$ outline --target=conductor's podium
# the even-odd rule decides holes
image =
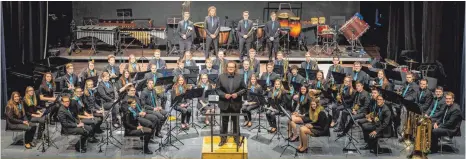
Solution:
[[[211,152],[211,136],[207,136],[203,138],[202,157],[202,159],[248,159],[247,140],[245,137],[243,145],[239,148],[237,152],[237,145],[234,141],[233,137],[228,137],[228,142],[219,148],[218,144],[220,143],[220,136],[214,136],[213,139],[213,152]]]

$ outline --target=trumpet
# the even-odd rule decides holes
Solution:
[[[66,74],[64,77],[67,83],[67,86],[70,90],[70,87],[73,92],[74,90],[74,85],[70,82],[68,78],[66,78]],[[73,76],[71,75],[70,75],[71,77]]]

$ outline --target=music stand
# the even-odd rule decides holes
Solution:
[[[209,74],[207,75],[209,80],[210,81],[215,84],[217,81],[219,76],[216,74]]]
[[[199,74],[199,67],[197,66],[188,66],[184,67],[184,68],[189,70],[191,74]]]
[[[100,78],[98,76],[94,76],[92,77],[91,77],[84,79],[84,81],[80,83],[80,87],[83,88],[85,88],[86,81],[88,80],[92,80],[93,81],[95,85],[93,86],[96,86],[98,82],[98,78]]]
[[[161,73],[163,76],[164,77],[172,76],[174,71],[173,67],[172,69],[159,69],[158,68],[157,73]]]
[[[277,73],[275,74],[283,75],[284,71],[283,65],[274,65],[273,72]]]
[[[402,81],[401,73],[399,72],[386,69],[385,70],[385,74],[388,79],[390,79],[398,81]]]
[[[207,99],[209,103],[207,104],[218,104],[218,95],[215,94],[217,94],[215,89],[210,89],[212,90],[206,90],[204,94],[204,98],[206,98]],[[220,125],[216,120],[215,116],[213,116],[213,119],[212,124],[216,124],[215,123]],[[205,124],[207,125],[205,125],[200,129],[203,129],[207,127],[208,126],[210,125]],[[213,99],[212,96],[216,96],[215,99],[217,100],[210,100]],[[215,107],[214,110],[213,114],[217,113],[215,111]]]
[[[249,92],[249,95],[254,97],[258,97],[257,98],[259,102],[258,105],[259,103],[259,112],[258,110],[259,116],[259,121],[258,125],[250,129],[249,131],[251,131],[255,129],[259,129],[258,130],[256,134],[256,140],[258,136],[258,135],[261,131],[261,129],[263,129],[268,130],[263,126],[261,124],[261,120],[260,115],[261,117],[260,113],[263,112],[263,105],[264,107],[266,102],[267,104],[267,102],[264,95],[262,94],[255,93],[253,92]],[[265,85],[265,81],[263,80],[259,80],[257,81],[260,86],[261,84],[260,85],[259,81],[263,81]]]
[[[145,82],[146,84],[147,79],[144,79],[135,83],[137,84],[135,85],[136,91],[142,91],[146,85]]]
[[[378,73],[369,69],[368,67],[364,66],[362,66],[361,70],[365,72],[367,74],[372,78],[374,78],[378,77]]]
[[[172,146],[179,150],[179,148],[174,145],[173,144],[171,138],[173,137],[177,141],[184,145],[184,143],[179,140],[172,132],[177,126],[176,126],[172,128],[171,120],[166,120],[165,123],[168,122],[169,122],[169,129],[166,135],[168,136],[165,139],[166,143],[161,145],[156,151],[160,151],[162,150],[161,147],[170,146]],[[181,101],[182,101],[184,94],[180,94],[182,95],[177,96],[173,99],[170,107],[170,111],[167,113],[170,114],[174,109],[175,105]]]
[[[155,84],[157,86],[161,86],[166,85],[167,90],[166,88],[165,91],[166,92],[172,87],[170,86],[174,84],[173,83],[174,76],[170,76],[166,77],[158,78],[158,79]]]
[[[183,75],[186,80],[187,84],[190,84],[197,85],[198,74],[185,74]]]
[[[137,81],[143,79],[146,73],[148,73],[151,71],[144,71],[142,72],[136,72],[130,73],[130,77],[133,77],[133,81]]]
[[[193,102],[194,98],[197,98],[202,97],[203,93],[204,93],[204,89],[202,88],[197,88],[195,89],[191,89],[186,91],[185,96],[184,98],[186,99],[190,99],[191,101],[191,109],[194,110],[194,109],[193,106],[194,108]],[[202,129],[202,127],[194,122],[194,115],[191,115],[192,119],[192,120],[191,124],[194,129],[195,129],[198,134],[199,134],[198,129],[197,131],[196,126]]]
[[[118,81],[118,80],[122,75],[123,74],[119,74],[117,77],[111,78],[110,78],[109,82],[110,80],[113,84],[117,83],[115,82]]]
[[[344,79],[346,76],[346,74],[337,72],[332,72],[332,75],[334,79],[335,84],[343,84]]]

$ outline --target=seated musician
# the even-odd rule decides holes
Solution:
[[[177,77],[182,76],[186,74],[190,74],[190,70],[189,70],[185,68],[184,69],[185,63],[183,60],[180,60],[177,62],[178,66],[173,72],[173,76],[176,78],[173,79],[176,84],[177,80]]]
[[[366,117],[368,121],[368,122],[362,124],[361,127],[363,132],[364,138],[364,139],[368,144],[368,148],[372,150],[369,152],[375,153],[378,151],[376,150],[381,148],[377,144],[377,139],[382,136],[385,137],[390,137],[392,132],[392,125],[391,127],[392,121],[392,114],[389,107],[385,104],[384,98],[380,95],[378,96],[377,97],[377,107],[372,114],[367,115]]]
[[[136,105],[136,101],[133,99],[129,99],[127,102],[130,107],[127,110],[124,114],[124,120],[123,122],[125,130],[125,134],[128,135],[134,135],[136,136],[143,135],[144,148],[144,153],[147,154],[152,154],[153,152],[149,150],[148,144],[149,144],[152,134],[153,130],[152,131],[152,126],[142,126],[143,124],[142,123],[150,125],[150,121],[147,121],[147,119],[140,117],[145,114],[139,110]]]
[[[225,50],[219,50],[218,53],[217,58],[213,60],[213,65],[218,66],[219,75],[223,73],[224,69],[225,69],[228,62],[227,58],[226,60],[225,57]]]
[[[240,68],[238,72],[242,77],[243,81],[245,85],[248,85],[250,77],[254,74],[255,74],[253,70],[250,69],[250,62],[248,60],[244,60],[243,63],[241,70]]]
[[[139,113],[140,113],[140,117],[138,118],[143,118],[145,122],[142,122],[142,119],[140,119],[141,125],[145,127],[148,127],[152,129],[152,133],[153,135],[155,131],[155,136],[161,138],[160,132],[162,125],[160,124],[161,119],[158,118],[152,110],[155,109],[149,105],[144,105],[140,98],[136,96],[136,89],[133,85],[128,88],[128,92],[127,94],[122,101],[124,106],[122,106],[123,113],[128,111],[126,109],[130,108],[127,101],[132,100],[136,101],[136,107]],[[151,111],[151,113],[148,112]]]
[[[174,107],[177,112],[178,110],[181,114],[181,129],[189,129],[189,123],[192,112],[192,108],[189,107],[187,100],[183,98],[182,101],[178,101],[176,106]],[[179,75],[176,79],[177,79],[177,81],[173,86],[171,94],[172,101],[172,103],[175,98],[176,97],[183,94],[189,89],[190,89],[187,85],[185,79],[182,75]]]
[[[191,52],[190,51],[186,51],[182,59],[182,61],[184,61],[185,66],[188,67],[193,66],[197,66],[196,61],[192,59],[193,57]]]
[[[368,80],[368,75],[363,71],[361,71],[361,69],[362,67],[360,62],[359,61],[355,61],[353,67],[353,71],[349,74],[352,78],[353,81],[358,81],[364,84],[367,84]]]
[[[284,64],[285,66],[284,60],[285,62],[283,52],[279,51],[278,50],[276,57],[276,59],[274,61],[274,67],[276,66],[280,66],[282,69],[283,71]]]
[[[332,81],[331,85],[332,83],[333,85],[334,81],[332,73],[333,72],[343,73],[344,71],[343,67],[338,63],[340,63],[339,58],[338,56],[334,56],[333,55],[332,60],[333,65],[330,66],[327,72],[326,80],[328,81]]]
[[[95,67],[94,60],[90,60],[88,63],[88,67],[84,70],[83,70],[79,76],[80,78],[81,76],[83,81],[84,80],[88,78],[97,76],[101,74],[101,72],[95,69]]]
[[[339,132],[343,131],[345,125],[346,125],[348,114],[350,112],[347,112],[352,106],[353,101],[355,93],[354,89],[353,88],[351,80],[353,78],[350,76],[346,76],[344,79],[344,84],[339,87],[338,94],[336,98],[337,102],[337,107],[332,110],[333,114],[334,115],[338,117],[334,118],[335,119],[339,119],[337,118],[341,115],[340,121],[337,123],[339,123],[339,127],[334,130],[334,132]]]
[[[249,49],[249,55],[248,60],[250,63],[250,69],[254,71],[252,72],[259,74],[260,72],[260,62],[256,57],[256,50],[254,48],[250,48],[252,49]]]
[[[154,84],[156,83],[157,79],[162,77],[164,76],[160,73],[157,73],[157,65],[151,65],[150,72],[149,72],[144,75],[144,79],[149,80],[151,80],[155,82]]]
[[[115,90],[113,84],[109,81],[110,79],[110,73],[108,72],[103,72],[101,76],[102,80],[99,84],[97,88],[97,98],[100,102],[101,106],[103,106],[105,110],[109,110],[112,109],[112,121],[114,127],[119,128],[120,126],[117,115],[119,114],[119,112],[120,106],[117,104],[112,108],[113,104],[116,100],[115,94]]]
[[[438,121],[441,120],[442,115],[443,115],[446,108],[445,103],[445,99],[443,91],[443,87],[439,86],[437,86],[437,87],[435,90],[435,96],[432,103],[427,111],[426,111],[424,116],[431,119],[433,123]]]
[[[74,73],[74,71],[73,64],[69,63],[65,65],[66,70],[66,74],[60,78],[62,78],[62,79],[60,83],[61,88],[64,93],[71,95],[73,92],[74,88],[79,86],[78,79],[78,78]]]
[[[56,84],[53,77],[52,73],[48,72],[43,75],[43,77],[42,82],[39,88],[39,98],[40,100],[39,105],[41,105],[41,107],[52,107],[48,109],[51,109],[50,116],[53,121],[59,121],[56,119],[59,106],[60,105],[52,105],[46,106],[50,103],[52,103],[56,101],[56,97],[54,97],[54,93],[56,88]],[[51,125],[53,125],[56,123],[54,122],[50,122]]]
[[[393,90],[392,85],[386,77],[385,74],[384,70],[380,70],[378,71],[377,72],[377,77],[372,79],[370,83],[370,85],[374,86],[379,87],[386,90],[391,91]]]
[[[254,93],[260,95],[264,94],[263,93],[263,91],[261,87],[257,82],[257,77],[255,74],[250,77],[250,80],[247,86],[248,90],[248,94],[249,95],[245,96],[246,101],[243,105],[241,109],[242,113],[246,113],[247,115],[244,116],[245,121],[243,125],[244,126],[251,127],[252,125],[252,120],[251,111],[256,109],[259,108],[259,100],[257,96],[253,96],[249,94],[252,93]]]
[[[321,92],[325,90],[326,90],[325,86],[327,83],[323,78],[323,73],[322,71],[318,71],[316,75],[316,79],[315,79],[311,81],[310,82],[308,89],[309,87],[309,93],[310,97],[314,97],[315,98],[319,97],[321,103],[319,104],[325,106],[329,101]]]
[[[434,96],[433,98],[433,94],[429,88],[428,90],[428,83],[427,79],[421,79],[419,82],[420,89],[418,94],[417,97],[417,102],[421,109],[421,112],[426,112],[429,108],[432,103]]]
[[[135,72],[139,72],[143,69],[141,69],[139,64],[138,64],[136,59],[134,55],[135,54],[130,54],[128,58],[128,62],[125,67],[125,70],[128,70],[130,73]]]
[[[363,87],[364,87],[362,83],[358,82],[356,82],[356,90],[354,102],[350,104],[352,104],[352,116],[354,120],[362,119],[365,118],[367,108],[369,105],[370,100],[369,93],[366,91],[365,91]],[[350,119],[347,124],[342,133],[338,134],[338,137],[342,137],[342,136],[346,135],[353,125],[355,123],[354,122],[350,117]],[[347,114],[346,110],[341,113]],[[348,115],[342,115],[342,118],[346,116]]]
[[[21,101],[21,97],[19,93],[19,92],[14,91],[16,92],[13,92],[9,100],[5,109],[6,123],[6,129],[9,130],[21,130],[25,131],[24,140],[24,145],[26,149],[31,149],[31,147],[35,147],[35,143],[33,141],[36,129],[36,125],[34,123],[30,123],[25,113],[25,110],[23,102]]]
[[[417,99],[417,92],[419,92],[419,87],[414,80],[415,80],[413,74],[409,72],[406,75],[406,82],[401,90],[401,94],[404,99],[415,102],[414,101]]]
[[[122,92],[127,89],[128,86],[132,85],[133,81],[133,79],[130,75],[130,71],[126,70],[124,70],[122,75],[119,79],[116,86],[116,89],[120,91],[118,92]]]
[[[360,126],[364,124],[365,123],[369,122],[368,118],[367,118],[370,113],[375,113],[377,109],[377,98],[380,94],[378,89],[374,88],[371,89],[371,90],[369,102],[368,108],[367,106],[364,111],[365,113],[365,118],[359,119],[356,120],[357,124]],[[370,148],[368,144],[367,144],[364,146],[359,148],[362,150],[369,150]],[[367,143],[367,140],[364,141]]]
[[[87,125],[75,118],[75,116],[71,110],[70,109],[70,98],[67,96],[63,96],[61,99],[61,105],[58,114],[62,128],[62,130],[61,128],[62,133],[69,134],[81,135],[81,137],[79,141],[75,144],[75,150],[79,152],[84,153],[87,151],[86,145],[85,143],[89,136],[93,136],[93,131],[91,126]]]
[[[205,96],[205,94],[207,90],[212,90],[214,87],[215,89],[214,85],[209,82],[208,75],[206,74],[201,74],[200,77],[200,79],[197,85],[197,88],[202,88],[204,89],[203,94],[199,99],[198,110],[203,114],[205,114],[205,124],[208,125],[210,124],[209,120],[210,118],[208,114],[214,113],[215,109],[215,107],[213,104],[209,104],[208,100]]]
[[[147,80],[146,85],[147,83],[147,87],[142,90],[141,95],[142,104],[145,105],[147,113],[155,115],[159,120],[160,122],[160,128],[164,123],[167,118],[167,112],[165,111],[161,101],[164,97],[163,92],[161,94],[157,94],[156,87],[153,80]],[[155,134],[159,137],[159,133]]]
[[[206,68],[201,70],[200,73],[201,74],[219,74],[219,71],[215,69],[212,68],[213,66],[212,60],[209,58],[205,60],[206,64]]]
[[[455,135],[459,130],[460,128],[460,124],[462,121],[461,110],[458,104],[454,102],[454,94],[451,92],[446,92],[445,95],[445,103],[446,107],[444,112],[441,116],[440,120],[438,120],[434,122],[431,139],[431,152],[433,153],[437,152],[439,148],[438,145],[438,139],[443,136],[447,136],[451,137]]]
[[[301,141],[300,139],[300,144],[297,148],[297,152],[302,153],[307,153],[308,147],[308,138],[306,135],[310,134],[309,135],[317,137],[318,136],[324,135],[329,133],[328,121],[328,117],[324,109],[321,105],[318,104],[320,100],[316,99],[312,99],[310,102],[309,116],[303,117],[309,119],[303,119],[305,124],[305,125],[300,127],[300,131],[299,134]]]
[[[82,89],[78,87],[79,88],[75,88],[73,97],[71,99],[69,109],[76,119],[77,119],[81,122],[92,127],[93,132],[98,133],[103,133],[103,132],[100,127],[101,123],[102,125],[102,120],[99,118],[94,118],[93,114],[91,111],[90,107],[84,104],[83,99],[83,91]],[[99,141],[94,135],[95,134],[90,134],[90,138],[91,137],[88,142],[95,143]]]
[[[311,53],[310,51],[312,50],[309,50],[305,55],[306,61],[302,62],[301,64],[301,68],[308,70],[319,70],[319,68],[317,62],[318,61],[315,61],[311,60]]]
[[[280,78],[280,76],[274,72],[273,73],[274,65],[274,64],[270,62],[270,63],[267,64],[266,69],[267,72],[262,73],[260,80],[265,80],[266,82],[267,88],[268,86],[267,90],[270,86],[271,88],[274,80],[275,82],[275,80]]]
[[[120,69],[119,64],[118,66],[115,62],[115,56],[113,55],[108,55],[107,60],[108,58],[108,66],[107,64],[104,68],[106,73],[107,72],[108,72],[110,76],[110,78],[115,78],[119,76],[120,74]]]
[[[269,95],[270,99],[271,97],[269,109],[267,110],[266,115],[268,121],[271,128],[267,131],[270,133],[274,133],[278,130],[277,129],[276,115],[280,115],[278,114],[283,110],[279,107],[282,107],[285,102],[286,94],[290,91],[285,90],[283,86],[282,85],[281,80],[278,79],[274,81],[274,86]]]
[[[104,108],[103,108],[99,105],[98,104],[96,100],[96,91],[94,87],[94,81],[90,80],[87,80],[84,88],[82,100],[83,102],[87,107],[90,111],[87,113],[91,114],[98,120],[102,120],[103,122],[103,118]],[[100,130],[96,130],[97,132]]]
[[[45,117],[39,107],[37,97],[34,88],[30,86],[29,85],[26,89],[25,94],[23,100],[25,107],[24,107],[26,115],[29,121],[33,123],[39,124],[39,127],[37,137],[38,140],[41,140],[43,136],[43,132],[45,129]]]
[[[291,73],[288,73],[287,78],[289,83],[293,82],[296,83],[303,84],[305,80],[306,79],[299,74],[298,73],[298,66],[294,65],[292,65],[291,68]]]
[[[293,111],[292,115],[292,119],[288,121],[288,139],[292,142],[298,141],[299,129],[297,129],[296,124],[308,123],[310,122],[309,115],[309,109],[311,98],[308,93],[308,90],[305,85],[301,85],[299,93],[293,96],[293,99],[297,105],[296,109]]]
[[[149,64],[147,68],[147,71],[150,71],[152,65],[156,65],[157,67],[155,68],[162,69],[166,69],[167,67],[165,60],[161,59],[161,51],[160,49],[156,49],[154,52],[154,57],[153,59],[149,61]]]

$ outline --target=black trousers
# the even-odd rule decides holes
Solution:
[[[153,131],[152,129],[147,127],[143,127],[142,130],[128,130],[126,131],[126,135],[133,136],[143,136],[144,138],[144,146],[147,152],[149,142]]]
[[[228,133],[228,129],[230,118],[231,117],[233,130],[233,133],[238,133],[238,124],[239,120],[237,116],[226,116],[222,116],[221,118],[222,122],[221,127],[221,134],[225,134]],[[235,109],[230,106],[228,109],[224,110],[220,110],[221,115],[222,114],[229,113],[240,113],[240,109]],[[225,136],[222,138],[226,138],[226,136]]]
[[[85,148],[85,143],[89,136],[93,136],[94,134],[93,130],[91,126],[85,124],[84,127],[70,128],[64,128],[66,133],[68,134],[77,135],[81,135],[80,141],[76,143],[75,147],[78,148],[81,146],[81,148]]]
[[[269,123],[270,127],[275,128],[277,128],[276,115],[280,114],[279,113],[279,111],[275,111],[269,110],[266,113],[266,117]]]
[[[350,118],[347,125],[346,126],[343,130],[343,133],[347,133],[350,130],[354,123],[354,121]],[[360,113],[353,115],[353,118],[354,120],[363,119],[365,118],[365,114],[363,113]],[[350,114],[346,113],[347,116],[350,116],[348,115]]]
[[[361,125],[363,133],[364,139],[368,144],[370,148],[376,149],[378,145],[377,144],[377,140],[379,135],[383,135],[381,134],[377,134],[376,137],[370,137],[369,134],[376,129],[376,125],[374,123],[370,122],[366,122]]]
[[[34,123],[30,123],[30,125],[20,124],[8,124],[10,130],[21,130],[25,131],[25,137],[24,141],[26,144],[32,142],[35,134],[36,129],[36,125]]]
[[[443,128],[439,128],[435,129],[432,129],[431,144],[431,150],[434,151],[434,152],[439,150],[438,141],[440,137],[445,136],[453,136],[455,132],[454,130]]]
[[[181,123],[184,124],[188,123],[189,124],[192,112],[192,110],[189,106],[185,108],[184,108],[180,106],[176,106],[175,109],[177,111],[181,112]]]
[[[269,60],[272,60],[272,55],[275,59],[276,57],[276,52],[278,52],[279,46],[279,38],[275,39],[273,40],[275,41],[270,41],[269,37],[268,39],[267,37],[266,43],[269,53]]]
[[[115,123],[118,121],[117,115],[118,115],[120,110],[120,106],[121,105],[117,104],[113,107],[113,109],[112,108],[112,106],[113,102],[106,102],[108,103],[103,103],[104,109],[108,111],[109,110],[112,109],[112,121]]]
[[[208,58],[209,56],[210,50],[210,46],[211,46],[213,42],[214,48],[214,55],[217,55],[218,51],[218,45],[219,41],[218,37],[219,39],[218,35],[215,39],[212,39],[208,34],[206,38],[205,57]]]
[[[158,126],[160,126],[160,122],[158,118],[155,115],[147,113],[146,114],[144,117],[138,117],[138,120],[141,125],[141,126],[146,127],[148,127],[152,129],[152,134],[156,131]]]
[[[93,131],[93,132],[100,131],[101,129],[100,127],[102,123],[102,118],[98,117],[94,117],[94,119],[81,119],[81,123],[82,122],[86,125],[88,125],[92,127]]]
[[[165,110],[161,109],[160,111],[155,111],[149,110],[145,111],[149,114],[153,115],[157,118],[158,122],[156,126],[156,133],[157,135],[160,131],[164,123],[167,118],[167,114],[168,114]]]
[[[247,39],[242,38],[244,37],[239,37],[239,49],[240,57],[240,61],[243,61],[243,57],[248,55],[248,52],[251,47],[252,37],[248,37]]]
[[[41,139],[43,134],[43,132],[45,129],[45,116],[43,117],[38,118],[36,117],[31,117],[30,122],[34,123],[39,124],[38,134],[37,135],[37,139]]]
[[[244,116],[244,119],[247,121],[251,121],[252,119],[251,111],[256,109],[260,107],[259,106],[258,104],[255,104],[251,105],[243,105],[243,107],[241,109],[242,112],[248,114]]]

